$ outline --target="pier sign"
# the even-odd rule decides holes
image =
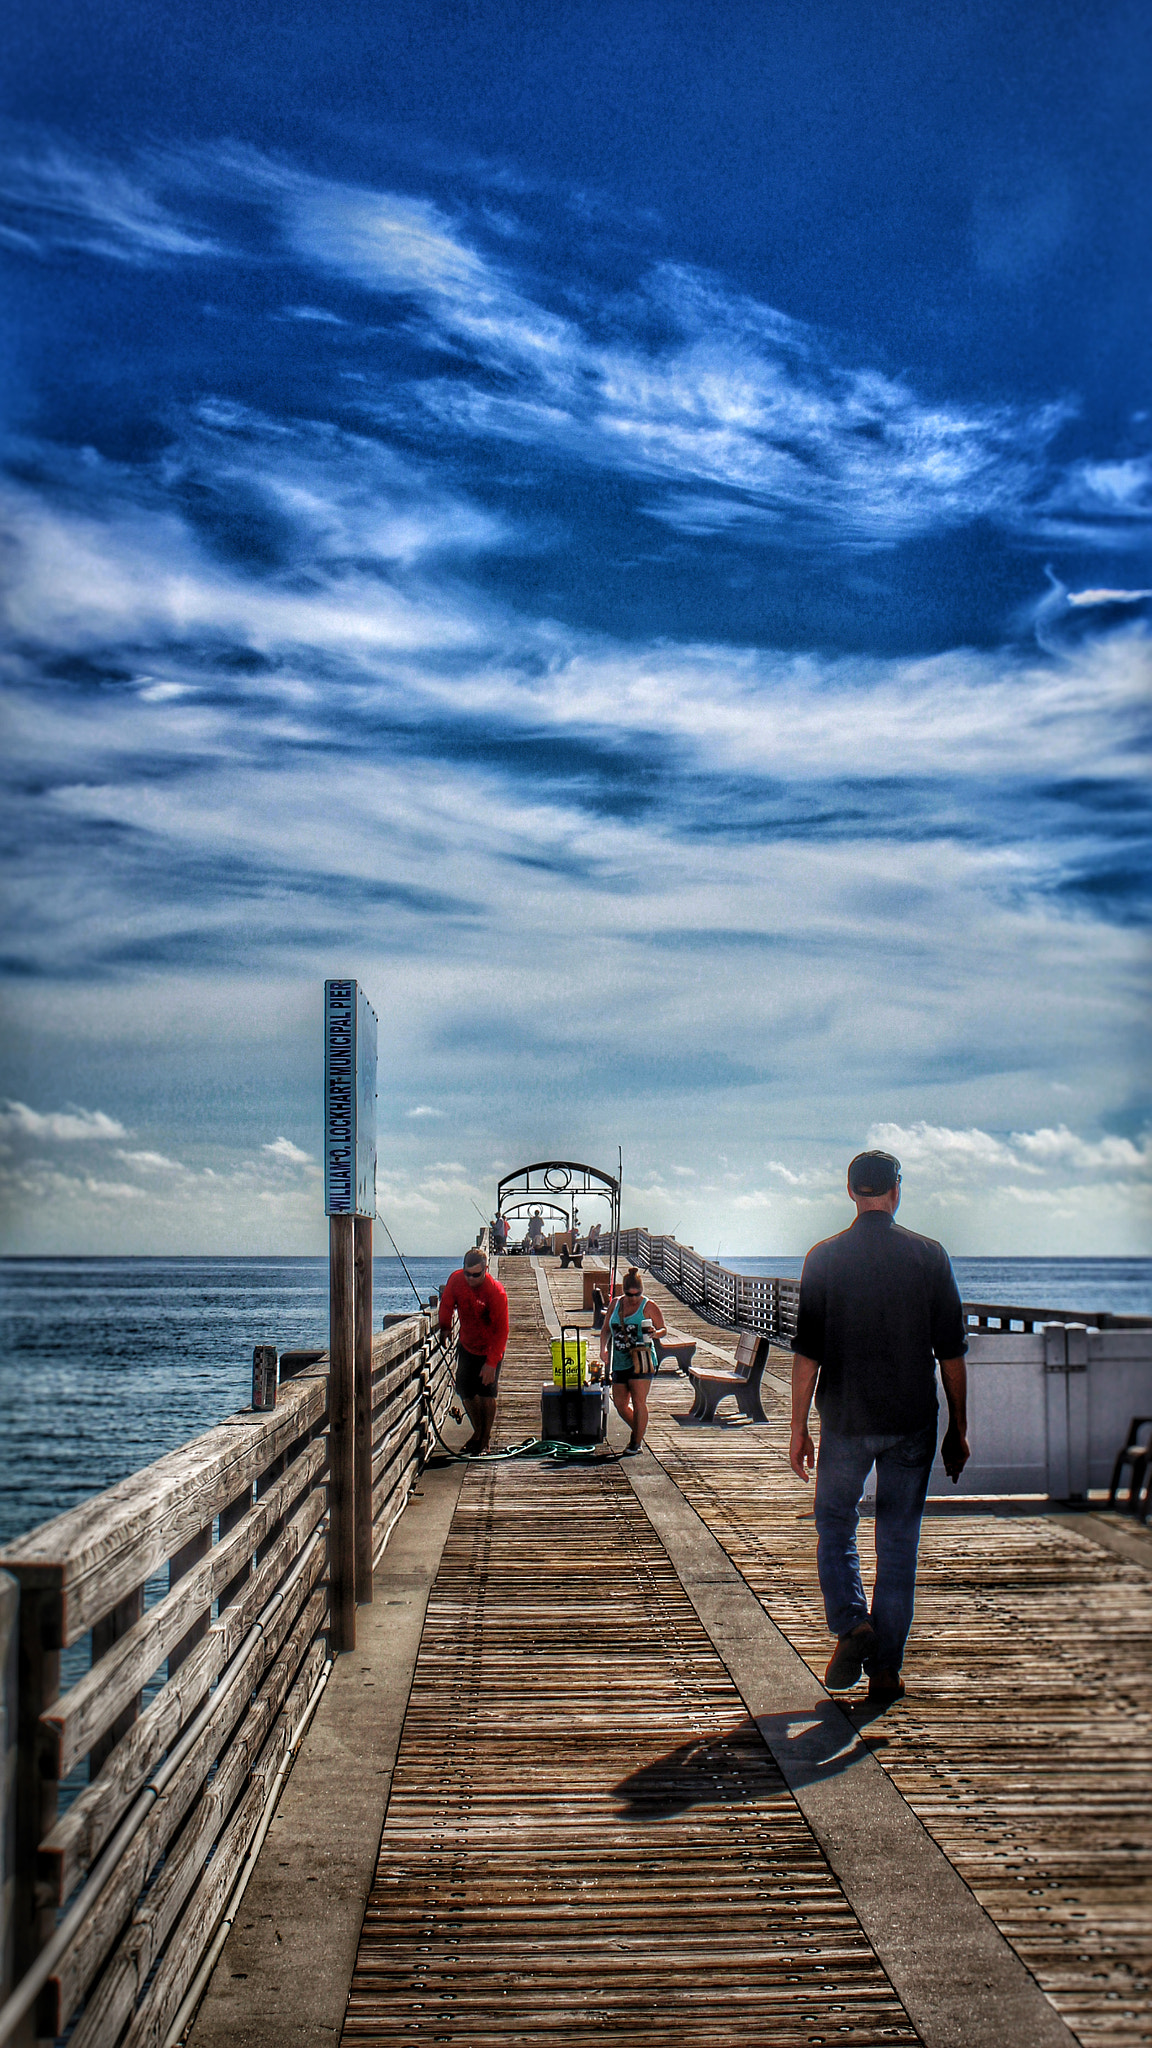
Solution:
[[[324,1143],[325,1213],[330,1216],[354,1215],[374,1217],[376,1209],[376,1138],[377,1016],[355,979],[333,979],[325,981],[325,1120]]]

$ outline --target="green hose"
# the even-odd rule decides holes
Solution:
[[[530,1437],[502,1451],[485,1453],[480,1456],[464,1455],[447,1444],[430,1410],[431,1427],[438,1442],[452,1460],[470,1465],[503,1461],[532,1456],[549,1457],[556,1463],[593,1461],[596,1457],[599,1446],[583,1445],[572,1445],[565,1441]],[[619,1454],[610,1452],[601,1462],[613,1462]]]
[[[595,1460],[599,1447],[590,1445],[573,1445],[564,1440],[552,1440],[540,1438],[527,1438],[520,1443],[498,1452],[487,1452],[478,1457],[473,1454],[466,1456],[449,1446],[442,1435],[430,1407],[429,1412],[433,1432],[440,1446],[452,1460],[470,1465],[479,1463],[502,1462],[524,1457],[539,1456],[559,1463],[574,1462],[589,1462]],[[609,1453],[598,1462],[614,1462],[620,1453]]]

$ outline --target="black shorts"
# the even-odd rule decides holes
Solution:
[[[486,1363],[484,1355],[471,1352],[458,1343],[455,1383],[458,1392],[469,1399],[480,1395],[496,1396],[502,1360],[496,1365],[494,1378],[485,1383],[481,1382],[481,1373]]]

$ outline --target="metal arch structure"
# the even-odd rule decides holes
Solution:
[[[620,1182],[618,1178],[586,1163],[560,1159],[537,1161],[518,1168],[502,1177],[497,1188],[497,1212],[504,1213],[506,1201],[516,1201],[518,1214],[527,1206],[549,1207],[551,1211],[572,1215],[577,1196],[591,1196],[607,1200],[610,1209],[608,1240],[614,1242],[620,1220]],[[565,1209],[555,1199],[567,1200],[569,1208]]]
[[[559,1204],[551,1200],[535,1196],[531,1196],[517,1201],[505,1202],[499,1206],[501,1211],[506,1217],[522,1215],[534,1208],[562,1218],[567,1219],[569,1212]]]

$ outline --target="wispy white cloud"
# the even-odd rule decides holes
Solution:
[[[301,1165],[313,1163],[311,1155],[282,1135],[274,1141],[263,1145],[262,1149],[264,1153],[284,1163]]]
[[[6,236],[10,244],[41,255],[54,248],[79,249],[123,263],[140,264],[204,257],[221,253],[217,238],[186,227],[155,195],[147,175],[132,175],[107,159],[85,157],[50,141],[15,149],[0,161],[0,202],[8,216]]]
[[[287,235],[298,253],[382,294],[414,297],[443,338],[504,374],[509,389],[496,392],[488,381],[427,383],[422,398],[439,419],[470,433],[553,447],[589,463],[681,485],[711,483],[737,498],[670,497],[652,510],[669,523],[699,532],[701,517],[731,523],[787,514],[861,542],[885,542],[979,517],[1015,516],[1039,476],[1048,447],[1069,413],[1063,401],[1030,412],[1008,407],[963,409],[922,400],[909,385],[874,370],[842,366],[811,330],[687,267],[658,266],[637,294],[638,326],[657,314],[674,336],[662,345],[597,340],[574,318],[542,307],[505,261],[496,264],[467,242],[462,227],[430,202],[295,177],[250,156],[230,165],[275,190],[284,208]]]
[[[1152,454],[1119,461],[1086,460],[1075,464],[1067,472],[1061,489],[1066,502],[1076,509],[1109,511],[1122,516],[1152,517]]]
[[[1059,470],[1035,504],[1035,532],[1054,541],[1119,551],[1146,546],[1152,514],[1152,454],[1116,460],[1081,459]],[[1122,594],[1117,601],[1128,602],[1130,594]]]
[[[14,485],[6,491],[12,622],[26,641],[75,653],[112,642],[131,644],[142,672],[132,698],[98,707],[102,729],[128,750],[199,753],[235,744],[211,659],[236,647],[261,659],[245,671],[227,670],[227,693],[246,734],[301,748],[331,747],[333,691],[361,718],[447,714],[560,732],[652,733],[715,767],[780,777],[1002,775],[1026,763],[1030,776],[1084,769],[1130,777],[1140,769],[1152,643],[1139,631],[1058,647],[1059,662],[960,649],[921,660],[825,659],[707,645],[614,645],[604,637],[529,621],[428,571],[442,547],[481,548],[493,540],[492,522],[434,489],[423,503],[413,473],[386,453],[336,431],[275,426],[223,407],[200,419],[167,464],[198,479],[208,437],[216,492],[248,490],[298,535],[283,572],[223,567],[149,479],[135,483],[110,466],[90,465],[83,513]],[[74,751],[89,785],[93,775],[89,731]],[[1061,585],[1037,610],[1068,609]],[[202,644],[192,665],[179,650],[194,636]],[[35,723],[51,724],[52,709],[38,704]],[[141,707],[154,707],[160,722],[150,727]],[[211,683],[211,708],[198,703]]]
[[[795,1188],[814,1185],[826,1188],[828,1183],[828,1169],[818,1168],[806,1168],[795,1170],[779,1160],[770,1159],[766,1162],[768,1171],[777,1176],[790,1187]]]
[[[504,234],[495,257],[462,212],[313,179],[248,153],[203,152],[141,169],[139,185],[194,242],[199,202],[274,226],[283,317],[314,321],[330,295],[351,329],[318,354],[358,350],[354,415],[318,387],[317,417],[290,420],[217,399],[169,416],[164,450],[131,463],[28,444],[9,498],[13,645],[6,659],[13,812],[27,864],[11,895],[21,1015],[51,1022],[51,993],[69,973],[72,1015],[110,1074],[116,1045],[137,1075],[192,1048],[210,1090],[219,1047],[252,1030],[304,1034],[333,943],[395,1007],[383,1207],[404,1242],[452,1243],[493,1196],[492,1158],[538,1157],[551,1143],[609,1160],[624,1127],[634,1195],[699,1237],[837,1227],[846,1159],[828,1137],[868,1123],[910,1134],[902,1154],[973,1218],[987,1189],[1007,1208],[1082,1219],[1076,1176],[1104,1207],[1145,1171],[1103,1130],[1133,1069],[1127,1036],[1145,963],[1140,934],[1106,906],[1139,859],[1136,805],[1152,667],[1136,589],[1051,593],[1067,637],[1053,651],[954,647],[928,658],[869,659],[563,624],[515,562],[546,546],[535,477],[578,463],[638,480],[650,514],[680,535],[780,533],[860,548],[988,516],[1020,531],[1055,494],[1051,465],[1061,411],[937,404],[902,377],[874,373],[801,324],[685,269],[651,271],[629,296],[567,296],[531,269],[539,245]],[[178,1232],[194,1210],[214,1243],[259,1210],[285,1246],[317,1243],[315,1169],[302,1147],[263,1135],[284,1118],[307,1135],[307,1103],[254,1108],[241,1159],[164,1128],[118,1090],[105,1094],[165,1149],[118,1155],[147,1194],[96,1195],[43,1160],[25,1166],[13,1213],[41,1201],[60,1234],[99,1201]],[[1144,484],[1122,464],[1065,484],[1083,522],[1128,519]],[[471,500],[453,427],[504,443],[505,516]],[[379,367],[369,315],[452,366],[415,384]],[[129,1137],[122,1124],[79,1131],[0,1122],[13,1157],[68,1136]],[[238,1016],[237,978],[259,973],[273,1027]],[[433,1119],[450,1125],[453,1161],[422,1159]],[[703,556],[645,525],[644,548]],[[1047,1129],[1055,1084],[1069,1131]],[[383,445],[397,422],[418,456]]]
[[[283,317],[299,321],[330,325],[342,327],[348,324],[344,319],[330,310],[307,305],[293,305],[283,308]]]
[[[0,1105],[0,1127],[10,1134],[35,1139],[68,1142],[121,1139],[129,1135],[121,1122],[101,1111],[70,1106],[63,1111],[39,1112],[19,1101],[5,1099]]]
[[[1133,605],[1152,597],[1152,589],[1131,590],[1102,588],[1066,593],[1066,601],[1071,606],[1081,608],[1117,605]]]
[[[23,211],[17,233],[68,238],[130,262],[221,252],[215,238],[179,222],[158,195],[226,195],[265,207],[302,268],[417,307],[429,342],[482,374],[423,382],[417,394],[379,385],[379,400],[388,412],[415,399],[442,424],[471,435],[521,442],[666,486],[651,513],[687,534],[725,526],[752,534],[783,519],[857,545],[883,545],[984,517],[1026,524],[1047,470],[1050,446],[1071,409],[1063,399],[1035,408],[951,404],[922,397],[907,380],[843,361],[830,341],[782,313],[682,264],[657,265],[626,301],[575,311],[546,305],[537,275],[513,262],[507,235],[498,258],[483,251],[466,222],[427,199],[320,178],[249,148],[227,145],[144,156],[133,173],[74,157],[56,146],[7,160],[7,189]],[[1044,518],[1105,505],[1129,514],[1143,501],[1146,480],[1138,463],[1081,464],[1046,494]],[[333,322],[342,316],[304,301],[286,309],[290,318]]]
[[[1036,1179],[1045,1174],[1061,1181],[1078,1181],[1085,1176],[1152,1184],[1152,1132],[1135,1139],[1107,1134],[1088,1139],[1064,1125],[998,1134],[976,1127],[956,1129],[920,1122],[908,1127],[892,1124],[873,1124],[866,1142],[894,1152],[904,1164],[921,1175],[933,1174],[942,1187],[951,1182],[986,1184],[991,1178],[1023,1174]],[[1027,1183],[1016,1192],[1023,1197],[1027,1192]]]

